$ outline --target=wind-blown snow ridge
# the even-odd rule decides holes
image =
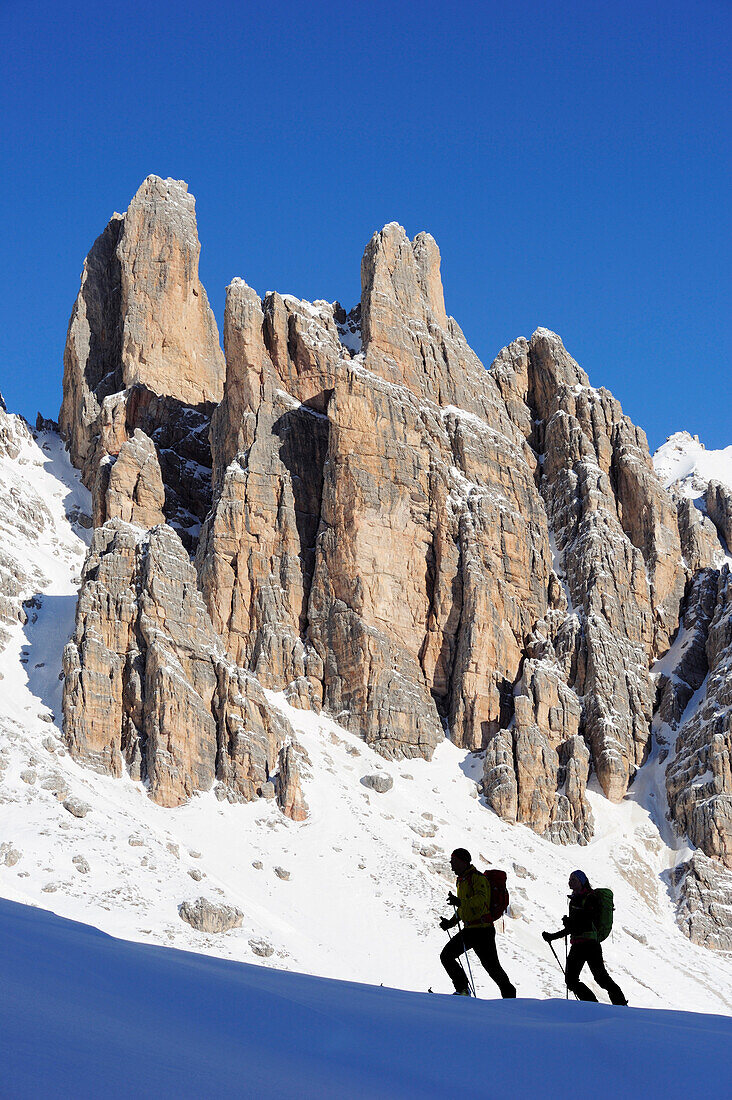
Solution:
[[[666,489],[673,488],[683,496],[695,498],[703,494],[710,480],[718,481],[732,489],[732,446],[719,450],[707,450],[697,437],[685,431],[674,433],[653,455],[654,470]]]
[[[3,976],[0,1024],[3,1036],[3,1086],[16,1100],[27,1097],[232,1096],[347,1098],[441,1098],[452,1095],[470,1072],[470,1090],[478,1095],[527,1097],[564,1095],[568,1076],[586,1083],[596,1100],[642,1095],[648,1100],[729,1093],[730,1018],[601,1006],[563,1000],[487,1002],[330,981],[126,943],[43,912],[0,902],[0,966]]]

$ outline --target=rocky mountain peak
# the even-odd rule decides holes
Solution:
[[[402,225],[392,222],[374,235],[365,250],[361,265],[362,305],[364,344],[367,350],[372,342],[389,355],[392,347],[385,339],[386,333],[393,328],[400,317],[436,324],[443,328],[447,327],[443,290],[440,275],[440,252],[434,239],[428,233],[420,233],[411,243]]]
[[[173,396],[190,405],[220,400],[223,390],[225,366],[219,343],[217,327],[198,273],[200,250],[195,214],[195,201],[184,182],[149,175],[138,190],[127,209],[118,249],[121,279],[122,347],[123,379],[126,385],[143,384],[157,394]]]
[[[211,412],[223,393],[225,366],[216,324],[197,271],[200,251],[193,198],[184,182],[147,176],[123,216],[115,213],[85,260],[80,289],[70,320],[64,356],[64,384],[59,426],[73,460],[93,494],[95,516],[106,516],[107,474],[124,444],[138,429],[150,437],[156,449],[165,484],[163,511],[190,547],[195,541],[195,532],[211,506],[209,428]]]

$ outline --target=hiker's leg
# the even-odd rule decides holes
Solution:
[[[619,986],[609,975],[605,966],[600,943],[590,943],[587,958],[587,962],[595,980],[601,987],[607,991],[613,1004],[618,1005],[627,1005],[627,1000]]]
[[[456,991],[461,992],[468,990],[469,986],[464,970],[457,961],[458,957],[463,953],[463,946],[459,932],[445,945],[440,955],[440,960],[452,981]]]
[[[580,979],[580,973],[587,959],[587,941],[573,944],[570,948],[566,966],[566,985],[580,1000],[597,1001],[595,994]]]
[[[466,931],[466,942],[475,952],[479,960],[491,978],[498,986],[503,998],[515,998],[516,990],[501,965],[497,955],[495,929],[492,925],[484,928]]]

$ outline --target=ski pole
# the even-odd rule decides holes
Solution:
[[[569,1000],[568,999],[568,995],[569,991],[566,978],[566,973],[568,956],[568,952],[567,937],[564,938],[565,948],[565,966],[564,970],[565,976],[565,999]]]
[[[469,977],[469,983],[472,994],[475,999],[476,995],[475,988],[470,961],[463,933],[463,928],[459,917],[457,908],[453,902],[453,907],[457,921],[462,945],[467,965]]]
[[[569,989],[566,980],[566,968],[562,966],[561,961],[555,950],[551,941],[549,940],[545,940],[548,944],[565,978],[565,996],[567,1000],[568,998]],[[565,951],[566,949],[566,938],[565,940]],[[574,994],[576,999],[577,999],[576,994]]]
[[[551,941],[547,940],[547,942],[562,972],[565,977],[565,988],[566,986],[566,972],[564,967],[562,966],[561,961],[555,950]]]

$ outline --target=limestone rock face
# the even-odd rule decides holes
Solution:
[[[217,777],[233,797],[244,800],[255,798],[276,767],[279,749],[291,732],[287,723],[270,709],[256,680],[227,660],[196,586],[196,576],[180,541],[171,528],[163,525],[144,533],[115,518],[96,529],[82,578],[74,638],[64,649],[64,734],[72,755],[99,770],[119,776],[125,764],[134,778],[146,780],[152,799],[166,806],[178,805],[197,791],[210,789]]]
[[[120,268],[120,305],[122,318],[121,349],[124,386],[140,384],[158,394],[174,396],[186,404],[195,406],[208,401],[218,402],[222,396],[225,371],[216,324],[198,273],[200,250],[195,214],[195,201],[184,182],[150,176],[141,185],[126,212],[117,251]]]
[[[646,754],[654,699],[648,667],[652,658],[667,649],[676,627],[685,582],[675,508],[653,473],[643,433],[632,426],[608,391],[595,391],[555,334],[539,329],[530,342],[528,397],[539,421],[537,442],[544,455],[541,488],[556,543],[560,572],[581,625],[577,669],[571,686],[584,698],[584,733],[592,748],[594,766],[606,796],[619,801]]]
[[[321,706],[388,756],[431,755],[446,722],[456,743],[487,752],[484,790],[492,807],[558,838],[587,840],[593,826],[583,791],[591,760],[610,798],[620,799],[647,751],[654,697],[649,667],[675,634],[686,579],[675,507],[653,473],[644,435],[629,422],[610,393],[594,390],[556,336],[544,329],[507,347],[487,373],[444,308],[437,245],[426,233],[412,240],[394,223],[372,237],[362,261],[361,348],[345,339],[341,308],[269,294],[263,301],[240,279],[228,290],[224,339],[227,363],[226,393],[211,422],[215,504],[199,544],[196,566],[209,611],[233,658],[300,706]],[[518,683],[534,630],[541,622],[551,652],[544,679],[554,692],[554,727],[537,718],[531,687]]]
[[[378,376],[442,407],[453,406],[482,418],[502,432],[509,428],[509,419],[498,388],[468,344],[457,322],[446,315],[440,272],[440,254],[434,239],[424,232],[410,242],[403,228],[394,222],[373,236],[366,248],[361,267],[361,319],[364,366]]]
[[[537,832],[561,843],[587,843],[593,833],[593,819],[585,794],[590,762],[589,751],[579,733],[582,713],[581,705],[574,691],[566,684],[560,668],[548,651],[548,645],[540,658],[528,658],[524,663],[522,675],[515,689],[515,718],[512,733],[517,786],[517,820],[527,824]]]
[[[104,398],[124,387],[121,347],[123,317],[121,313],[121,272],[117,249],[123,226],[123,217],[115,213],[103,233],[97,238],[84,263],[80,289],[70,319],[64,353],[63,399],[59,417],[60,431],[68,446],[72,461],[77,468],[86,471],[91,457],[101,405]]]
[[[165,521],[173,525],[188,550],[195,549],[200,527],[211,507],[211,454],[208,436],[213,404],[190,407],[173,397],[162,397],[141,386],[134,386],[108,397],[103,401],[97,424],[99,430],[92,459],[93,476],[90,485],[93,495],[95,515],[99,518],[106,515],[104,501],[109,470],[127,441],[139,430],[150,438],[154,445],[164,489],[164,500],[161,505]]]
[[[165,522],[163,508],[165,501],[165,490],[156,451],[152,441],[140,429],[136,429],[131,438],[123,442],[115,460],[111,458],[100,472],[99,491],[94,502],[95,507],[94,524],[99,527],[108,519],[117,518],[144,527],[153,527]]]
[[[305,820],[308,815],[308,808],[302,792],[301,779],[301,770],[309,761],[304,751],[299,746],[289,743],[280,750],[279,759],[279,770],[277,784],[277,800],[284,815],[298,822]]]
[[[455,741],[472,748],[483,748],[508,708],[525,638],[546,607],[550,557],[544,509],[534,483],[535,457],[507,413],[498,388],[467,344],[457,325],[445,316],[436,244],[424,234],[410,243],[400,226],[390,225],[372,239],[362,260],[362,353],[340,373],[328,406],[329,434],[315,572],[309,608],[309,635],[324,665],[324,700],[329,709],[388,755],[430,754],[447,716]]]
[[[421,420],[417,403],[407,390],[395,394],[378,379],[353,367],[329,403],[329,456],[325,473],[314,577],[309,607],[308,634],[323,663],[325,705],[334,716],[387,755],[430,755],[443,734],[436,706],[425,685],[418,654],[426,633],[429,604],[424,566],[430,535],[429,461],[417,461],[418,452],[440,456]],[[410,558],[421,563],[416,574],[408,567]],[[442,428],[435,419],[431,430]]]
[[[676,731],[686,707],[694,694],[701,686],[709,670],[706,647],[710,626],[716,607],[719,571],[706,569],[695,573],[686,601],[679,634],[672,648],[656,668],[658,677],[656,709],[654,719],[655,734],[665,742],[666,738],[664,724],[672,731]]]
[[[675,756],[667,767],[666,782],[670,811],[680,830],[686,833],[692,842],[706,854],[732,869],[732,577],[729,566],[725,564],[718,576],[715,607],[706,642],[706,657],[709,670],[703,698],[694,712],[680,728],[675,746]]]
[[[318,302],[315,307],[271,293],[264,302],[240,279],[228,288],[224,330],[228,369],[225,395],[213,418],[212,447],[217,500],[202,533],[197,559],[200,583],[215,625],[235,661],[251,669],[266,687],[285,688],[292,703],[304,707],[319,706],[322,700],[322,662],[307,639],[307,608],[315,561],[315,545],[320,519],[323,473],[328,448],[329,422],[321,411],[338,371],[351,354],[339,344],[333,306]],[[290,385],[296,397],[285,391]]]
[[[690,860],[674,869],[673,880],[678,892],[678,923],[691,941],[706,947],[727,952],[732,951],[732,931],[729,914],[732,907],[732,874],[722,868],[716,861],[705,856],[701,851],[696,850]]]
[[[304,639],[319,517],[323,467],[327,451],[328,425],[326,418],[282,394],[275,394],[271,405],[261,408],[253,428],[252,444],[228,466],[217,503],[203,530],[197,558],[200,581],[217,631],[221,634],[234,661],[251,669],[266,687],[284,688],[304,706],[319,705],[322,698],[322,665]]]
[[[681,497],[677,504],[678,525],[684,559],[692,576],[699,571],[721,566],[724,556],[715,527],[711,520],[700,511],[689,497]]]
[[[279,388],[291,398],[319,412],[324,412],[341,366],[350,359],[351,351],[341,340],[341,329],[347,328],[349,319],[337,304],[302,302],[293,297],[270,293],[262,300],[242,279],[236,278],[227,289],[224,325],[224,344],[226,360],[226,381],[224,397],[213,418],[212,433],[213,482],[218,489],[228,464],[251,445],[254,421],[261,406],[270,407]]]
[[[714,524],[721,537],[725,540],[728,551],[732,545],[732,489],[714,480],[710,481],[705,493],[705,502],[708,515]]]
[[[165,516],[179,528],[191,546],[196,541],[197,527],[210,509],[210,454],[207,436],[211,413],[222,394],[225,369],[215,322],[198,275],[199,244],[196,227],[194,200],[183,183],[151,176],[141,186],[124,216],[115,215],[86,258],[80,291],[70,321],[64,357],[64,396],[59,419],[60,430],[88,488],[94,492],[96,517],[105,516],[106,472],[100,469],[140,427],[156,444],[166,492]]]
[[[0,529],[14,532],[15,538],[6,541],[6,548],[0,550],[0,650],[4,647],[9,637],[7,627],[27,620],[31,607],[38,607],[36,595],[48,582],[37,566],[27,560],[23,545],[37,542],[39,538],[52,524],[52,517],[46,504],[28,483],[19,460],[23,450],[31,441],[31,433],[23,419],[0,409]]]
[[[543,504],[534,484],[535,457],[509,417],[499,391],[444,310],[437,247],[425,234],[410,243],[401,227],[391,226],[373,238],[362,264],[363,352],[353,359],[356,316],[318,301],[313,305],[272,294],[263,301],[240,279],[228,288],[224,334],[227,368],[225,396],[211,423],[216,501],[199,546],[196,565],[212,618],[234,659],[252,669],[265,685],[286,689],[294,703],[326,707],[388,755],[431,755],[448,714],[460,742],[481,749],[508,707],[524,641],[546,604],[551,559]],[[477,410],[472,419],[456,407],[440,407],[456,401]]]

